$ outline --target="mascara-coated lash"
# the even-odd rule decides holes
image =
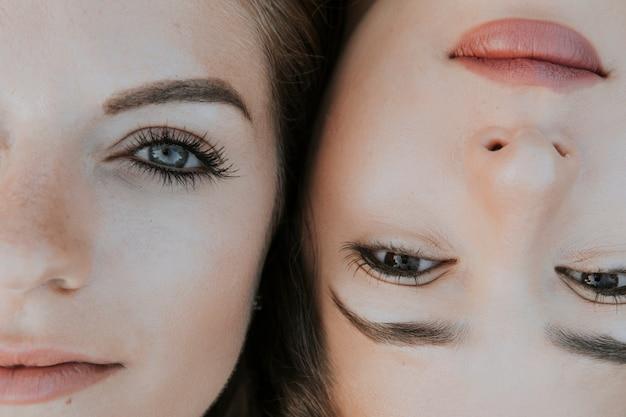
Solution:
[[[164,126],[162,127],[150,127],[138,129],[128,135],[129,144],[125,146],[124,150],[116,154],[112,158],[124,157],[132,168],[160,179],[163,186],[172,186],[177,185],[194,188],[199,180],[214,180],[232,177],[236,172],[225,157],[223,147],[218,148],[209,144],[205,139],[206,134],[201,137],[185,130],[171,127]],[[137,156],[138,152],[147,148],[174,146],[183,149],[193,155],[202,165],[193,169],[180,169],[150,162]]]

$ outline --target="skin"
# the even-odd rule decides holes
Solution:
[[[0,190],[0,348],[57,348],[123,364],[124,368],[98,384],[48,402],[24,405],[0,405],[0,416],[200,416],[219,394],[232,370],[243,343],[259,271],[267,246],[277,187],[276,141],[269,112],[270,90],[264,54],[253,22],[241,4],[227,0],[182,1],[136,0],[113,2],[63,0],[55,1],[0,1]],[[159,177],[131,166],[129,157],[118,153],[134,143],[128,135],[137,129],[167,125],[205,138],[204,147],[221,148],[232,176],[198,179],[194,186],[163,183]],[[125,93],[159,81],[216,79],[228,84],[238,95],[247,112],[218,95],[139,104],[122,110],[116,107]]]
[[[332,380],[331,395],[341,416],[392,417],[429,416],[622,416],[626,371],[623,361],[626,343],[624,297],[596,302],[581,297],[581,290],[555,271],[559,265],[579,270],[624,269],[626,256],[625,192],[626,120],[623,107],[626,89],[621,73],[626,69],[626,58],[615,40],[626,37],[626,8],[621,1],[579,2],[559,1],[471,1],[465,2],[400,0],[393,2],[375,2],[352,35],[338,70],[311,175],[309,262],[315,261],[317,296]],[[464,32],[492,19],[517,17],[557,21],[582,33],[594,44],[610,76],[590,86],[563,92],[541,86],[501,84],[471,72],[449,59],[447,54]],[[399,285],[397,278],[386,279],[365,264],[345,246],[355,243],[399,247],[409,253],[449,262],[419,279],[426,285]],[[497,138],[505,147],[489,152],[488,144]]]

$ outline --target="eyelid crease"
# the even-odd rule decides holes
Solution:
[[[371,340],[377,343],[394,345],[399,346],[419,346],[428,345],[439,346],[456,344],[460,342],[465,338],[466,330],[465,326],[457,325],[443,321],[405,322],[391,323],[393,322],[378,323],[363,318],[350,310],[340,299],[334,291],[330,288],[330,294],[334,304],[339,311],[358,331]]]
[[[152,125],[143,126],[139,125],[134,129],[117,140],[111,145],[107,147],[106,152],[116,148],[121,144],[132,138],[136,138],[142,131],[174,131],[184,135],[196,138],[204,143],[203,144],[211,150],[217,147],[207,139],[208,133],[198,134],[191,131],[184,127],[176,127],[165,124],[158,124]],[[105,160],[111,159],[109,156]]]
[[[546,327],[546,334],[548,338],[554,345],[571,353],[586,356],[598,360],[622,365],[626,364],[626,343],[619,341],[611,336],[598,334],[585,334],[570,330],[554,325],[550,325]]]

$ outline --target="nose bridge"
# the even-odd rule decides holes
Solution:
[[[466,142],[465,167],[469,190],[474,199],[499,232],[509,236],[516,235],[520,238],[541,227],[547,215],[555,209],[573,184],[578,168],[578,154],[571,140],[565,136],[550,136],[535,128],[506,129],[497,127],[491,127],[478,132]]]
[[[72,186],[70,177],[43,155],[34,155],[26,160],[8,161],[9,167],[0,174],[0,193],[3,197],[0,201],[0,281],[0,292],[7,290],[24,292],[47,283],[53,283],[63,289],[77,289],[83,285],[89,264],[89,246],[85,236],[78,226],[81,216],[76,215],[77,208],[82,207],[79,198],[72,199]]]
[[[491,337],[495,339],[510,332],[515,329],[508,339],[522,336],[526,338],[531,337],[543,337],[543,331],[542,318],[545,313],[538,302],[541,298],[541,283],[545,278],[545,264],[533,253],[528,253],[523,249],[515,250],[505,247],[501,248],[487,248],[477,253],[477,257],[469,262],[468,269],[471,270],[472,278],[468,280],[472,296],[471,308],[476,319],[476,332],[487,338]]]

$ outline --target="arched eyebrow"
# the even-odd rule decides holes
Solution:
[[[112,115],[135,108],[152,104],[160,104],[170,102],[191,102],[224,103],[235,107],[244,115],[247,120],[252,121],[251,115],[241,96],[233,86],[224,80],[215,78],[202,78],[198,79],[176,80],[166,80],[154,82],[141,86],[116,93],[103,104],[105,114]]]
[[[599,334],[586,334],[570,330],[554,325],[550,325],[546,327],[546,334],[550,341],[556,346],[571,353],[582,355],[598,360],[622,365],[626,364],[626,343],[619,341],[611,336]]]
[[[393,323],[391,322],[380,323],[371,321],[361,317],[349,309],[340,299],[332,289],[330,291],[333,302],[342,315],[360,332],[374,342],[399,346],[440,345],[446,345],[459,343],[463,339],[465,332],[465,327],[442,321],[404,322]]]

